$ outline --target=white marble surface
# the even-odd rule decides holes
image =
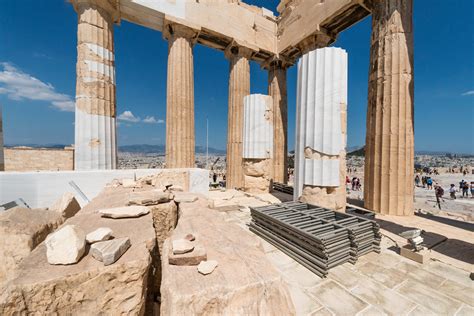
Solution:
[[[82,207],[86,203],[74,190],[68,183],[73,180],[90,200],[97,196],[107,183],[109,183],[114,179],[132,178],[137,178],[162,172],[171,172],[175,169],[122,169],[118,170],[69,171],[37,172],[0,172],[0,205],[22,197],[31,208],[49,207],[60,197],[67,192],[73,193]],[[209,174],[208,170],[194,168],[190,169],[186,169],[189,173],[189,187],[190,192],[199,193],[207,196],[209,185]]]
[[[318,186],[334,186],[335,172],[324,173],[325,164],[336,164],[331,162],[311,163],[311,170],[305,170],[306,165],[304,151],[306,147],[310,147],[313,151],[319,152],[323,156],[338,156],[343,148],[344,143],[341,125],[341,104],[347,104],[347,53],[343,49],[332,47],[315,50],[303,55],[298,64],[297,100],[295,144],[295,163],[294,200],[298,199],[302,192],[304,184],[316,181]]]
[[[116,129],[116,120],[114,117],[99,115],[88,114],[77,108],[75,114],[75,170],[82,170],[109,169],[115,169],[117,162]]]
[[[273,122],[272,107],[273,105],[271,96],[259,94],[252,94],[244,97],[244,114],[243,147],[243,158],[260,158],[258,159],[272,158],[273,154]]]
[[[304,159],[304,184],[307,185],[319,186],[330,187],[339,187],[339,173],[340,159]]]

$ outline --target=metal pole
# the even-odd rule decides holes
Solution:
[[[208,117],[206,117],[206,169],[210,169],[208,167]]]

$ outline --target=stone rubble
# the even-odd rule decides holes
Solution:
[[[127,236],[123,238],[119,238],[111,240],[94,243],[91,247],[90,252],[93,258],[97,260],[102,262],[106,266],[114,263],[129,249],[131,245],[130,240]]]
[[[98,242],[107,240],[111,238],[113,233],[112,229],[111,229],[107,227],[101,227],[91,232],[86,235],[86,241],[90,244],[92,244]]]
[[[153,190],[151,191],[133,192],[129,194],[129,200],[128,205],[146,205],[144,206],[155,205],[161,203],[166,203],[173,199],[173,194],[159,190]]]
[[[126,178],[121,180],[122,186],[125,188],[135,188],[137,185],[136,181],[132,179],[126,179]]]
[[[194,247],[193,243],[188,240],[184,239],[178,239],[172,241],[172,250],[173,254],[182,254],[190,252],[194,249]]]
[[[64,219],[70,218],[71,217],[75,215],[81,208],[73,193],[67,192],[63,194],[61,198],[54,203],[49,209],[57,212],[61,214]]]
[[[195,202],[198,198],[195,194],[189,193],[176,193],[174,199],[175,202],[180,203],[190,203]]]
[[[207,275],[212,273],[218,265],[218,262],[214,260],[211,260],[207,261],[201,261],[197,267],[198,272],[204,275]]]
[[[182,266],[195,266],[199,264],[203,261],[207,261],[207,252],[205,248],[201,246],[197,245],[192,251],[182,254],[174,254],[170,251],[168,260],[169,264],[173,265]]]
[[[141,206],[133,205],[135,206],[118,207],[114,208],[102,209],[97,212],[103,216],[101,217],[115,218],[113,219],[126,218],[130,218],[139,217],[147,214],[151,211],[145,206]]]
[[[84,232],[78,227],[74,225],[66,225],[57,231],[51,234],[46,238],[45,242],[47,250],[46,255],[49,264],[63,264],[61,265],[77,263],[85,253],[85,247],[86,245]]]

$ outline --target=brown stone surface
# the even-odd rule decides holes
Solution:
[[[74,149],[70,147],[63,149],[30,148],[25,147],[4,148],[5,162],[5,171],[57,171],[74,170]]]
[[[182,236],[191,231],[198,234],[196,241],[206,248],[208,260],[218,260],[218,267],[209,275],[201,275],[195,267],[175,266],[168,264],[168,255],[172,237],[165,242],[162,262],[163,278],[161,288],[161,315],[177,315],[216,314],[237,315],[241,314],[252,315],[291,315],[295,313],[289,294],[280,277],[264,256],[256,237],[234,224],[225,222],[222,214],[216,211],[200,207],[194,204],[184,204],[178,225],[172,235]]]
[[[152,260],[151,255],[155,248],[155,236],[151,214],[131,219],[115,220],[100,217],[95,211],[99,207],[125,205],[125,196],[122,189],[116,188],[115,196],[106,192],[100,195],[66,223],[78,226],[85,231],[91,231],[101,227],[110,227],[114,232],[116,238],[129,237],[132,245],[113,265],[105,266],[96,260],[88,253],[76,264],[63,266],[53,266],[48,264],[46,260],[46,247],[42,243],[21,263],[19,276],[8,283],[0,292],[0,309],[6,315],[27,313],[38,314],[68,314],[72,312],[76,314],[95,314],[99,311],[105,314],[142,314],[145,310],[145,301],[148,277]]]
[[[194,82],[193,59],[193,38],[196,34],[196,31],[182,26],[173,24],[168,26],[169,30],[163,33],[169,42],[168,57],[167,103],[166,118],[166,168],[191,168],[195,166],[195,152],[194,103]]]
[[[0,285],[5,282],[13,278],[17,270],[18,265],[28,256],[33,249],[45,239],[47,235],[56,229],[64,220],[60,213],[51,210],[37,209],[30,209],[17,207],[0,213]]]
[[[244,105],[243,98],[250,94],[250,72],[249,59],[252,52],[248,49],[241,47],[232,47],[227,50],[226,55],[230,62],[229,85],[229,97],[227,143],[226,187],[230,189],[235,188],[242,188],[244,184],[244,177],[242,167],[243,139],[243,123]]]
[[[383,214],[394,215],[412,215],[414,210],[413,203],[414,127],[413,114],[414,94],[413,59],[412,0],[388,0],[383,2],[374,2],[372,24],[371,53],[369,75],[366,145],[365,149],[364,206],[369,209]]]
[[[162,253],[163,245],[164,241],[170,236],[173,230],[176,226],[178,219],[178,208],[174,200],[169,202],[156,205],[150,207],[153,218],[153,221],[156,233],[156,238],[160,253]]]
[[[202,261],[207,261],[207,253],[204,247],[197,245],[192,251],[187,253],[181,254],[173,254],[173,251],[169,250],[168,259],[169,264],[173,265],[184,266],[193,266],[197,265]]]
[[[268,75],[268,94],[272,97],[273,103],[273,123],[274,135],[273,148],[273,178],[275,182],[287,183],[288,179],[288,163],[287,159],[288,145],[287,135],[288,131],[287,95],[287,87],[286,68],[278,64],[277,62],[269,66]]]
[[[62,197],[55,202],[49,209],[58,212],[65,219],[69,218],[75,215],[81,208],[74,195],[75,194],[73,194],[69,192],[65,192]]]

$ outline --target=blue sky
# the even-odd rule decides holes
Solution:
[[[0,103],[3,107],[5,144],[71,144],[74,140],[74,113],[69,111],[72,107],[75,93],[75,78],[77,15],[70,4],[63,0],[38,1],[34,0],[0,0]],[[415,52],[415,145],[417,150],[448,151],[474,153],[474,3],[470,0],[434,1],[416,0],[414,6]],[[166,83],[167,45],[161,33],[125,22],[115,28],[115,41],[117,88],[117,113],[122,114],[118,130],[118,145],[137,144],[165,144]],[[209,142],[212,147],[224,149],[226,145],[228,80],[229,65],[222,52],[198,45],[194,48],[196,145],[205,145],[206,116],[209,118]],[[365,121],[367,102],[367,82],[371,17],[369,17],[341,33],[335,45],[347,50],[349,57],[348,146],[364,145],[365,140]],[[296,66],[288,70],[289,149],[293,149],[294,139],[296,92]],[[251,66],[251,93],[267,93],[267,73],[252,61]],[[275,9],[277,1],[273,0],[248,1]]]

